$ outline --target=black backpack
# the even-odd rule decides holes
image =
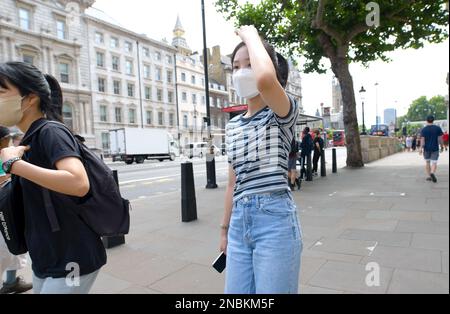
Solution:
[[[81,154],[82,160],[88,176],[90,184],[90,190],[88,195],[77,201],[68,197],[64,199],[68,204],[58,204],[62,207],[67,207],[75,211],[82,220],[99,236],[108,236],[125,235],[129,233],[130,223],[130,202],[122,198],[120,192],[118,184],[115,182],[112,170],[96,155],[87,148],[84,144],[80,142],[79,137],[73,135],[71,131],[64,124],[54,121],[42,120],[42,123],[37,126],[35,130],[22,141],[23,145],[27,145],[34,136],[38,136],[40,131],[45,128],[52,127],[63,128],[74,137],[75,141],[78,145]],[[60,230],[49,190],[43,189],[43,196],[47,214],[53,233]]]
[[[19,255],[27,253],[28,249],[26,244],[25,235],[25,220],[23,202],[22,191],[20,186],[19,177],[13,176],[5,183],[4,183],[0,189],[0,230],[10,253],[14,255]]]
[[[291,156],[299,153],[299,144],[295,139],[294,137],[291,143],[290,156],[291,154]]]

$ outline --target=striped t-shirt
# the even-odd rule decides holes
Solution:
[[[289,113],[285,118],[278,117],[268,106],[249,118],[244,118],[244,115],[240,115],[232,119],[228,124],[226,128],[226,138],[228,161],[232,166],[236,175],[236,182],[233,199],[236,201],[245,196],[256,194],[272,192],[283,190],[289,190],[287,172],[288,174],[288,159],[292,140],[294,136],[296,123],[298,118],[299,110],[298,104],[294,100],[289,97],[291,104],[291,108]]]

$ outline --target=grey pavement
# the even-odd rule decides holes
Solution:
[[[301,294],[331,294],[449,293],[449,153],[442,154],[438,174],[438,183],[434,184],[425,180],[423,159],[416,153],[400,153],[369,164],[364,169],[354,170],[341,168],[337,174],[328,173],[327,177],[304,183],[302,191],[294,193],[302,226],[304,247],[299,285]],[[219,237],[219,225],[223,214],[224,184],[215,190],[206,190],[201,186],[196,189],[198,220],[191,223],[181,223],[181,198],[179,190],[133,200],[131,233],[126,238],[126,245],[108,250],[108,265],[103,268],[93,289],[92,293],[143,293],[170,294],[175,293],[190,294],[223,293],[224,275],[216,273],[210,265],[218,255]],[[370,286],[365,282],[378,272],[379,283]],[[31,273],[27,270],[23,272],[28,280]]]

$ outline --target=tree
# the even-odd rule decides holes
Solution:
[[[359,62],[367,66],[369,62],[376,60],[390,61],[386,53],[401,48],[422,48],[425,42],[438,43],[448,38],[448,13],[443,5],[447,2],[443,0],[404,0],[400,1],[384,0],[373,2],[358,0],[263,0],[258,4],[239,4],[239,0],[216,0],[216,7],[227,19],[234,19],[237,25],[253,24],[267,40],[293,57],[306,56],[305,72],[325,72],[322,58],[328,58],[331,63],[331,68],[340,83],[344,107],[344,120],[347,142],[347,167],[363,167],[360,138],[358,128],[356,105],[353,81],[349,68],[350,62]]]
[[[403,121],[407,120],[411,122],[418,121],[425,121],[428,115],[435,115],[436,120],[443,120],[447,118],[447,108],[444,96],[435,96],[428,100],[425,95],[413,101],[413,102],[410,106],[407,115],[404,117],[402,117]]]

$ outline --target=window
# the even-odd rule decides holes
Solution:
[[[167,83],[172,83],[173,79],[172,80],[173,76],[173,72],[171,70],[167,70],[166,74],[167,78]]]
[[[172,64],[172,56],[170,55],[166,55],[166,60],[168,64]]]
[[[144,65],[143,72],[145,80],[146,79],[151,79],[151,67],[148,65]]]
[[[182,92],[182,100],[183,102],[187,102],[187,93],[186,92]]]
[[[197,95],[196,94],[192,94],[192,102],[193,104],[197,104]]]
[[[114,94],[116,95],[120,95],[121,93],[121,82],[117,80],[114,80],[113,82],[113,86]]]
[[[163,90],[161,89],[157,89],[157,101],[163,102],[161,101],[163,101]]]
[[[66,103],[66,104],[63,105],[63,121],[65,125],[69,127],[69,129],[73,130],[73,113],[72,106]]]
[[[136,122],[136,110],[134,109],[129,109],[129,123],[131,124],[135,124]]]
[[[150,52],[149,48],[145,47],[143,49],[143,53],[145,57],[150,57]]]
[[[217,107],[217,98],[214,97],[213,99],[213,103],[214,107]]]
[[[133,45],[132,43],[127,41],[126,43],[125,41],[125,51],[129,53],[131,53],[133,49]]]
[[[174,124],[174,115],[175,114],[171,113],[169,115],[169,124],[170,126],[174,126],[175,122]]]
[[[59,65],[60,75],[60,79],[62,83],[69,83],[69,64],[65,63],[60,63]]]
[[[133,61],[129,60],[127,60],[126,63],[126,74],[129,75],[133,75]]]
[[[205,96],[202,96],[201,101],[204,106],[206,100]]]
[[[185,73],[181,73],[181,80],[184,82],[186,82],[186,74]]]
[[[151,100],[152,96],[151,98],[151,87],[146,86],[145,89],[145,99],[147,100]]]
[[[116,56],[112,56],[112,67],[114,71],[120,71],[120,57]]]
[[[168,103],[171,104],[174,102],[174,93],[172,91],[168,91]]]
[[[155,51],[155,58],[157,61],[161,61],[161,53],[157,51],[156,53]]]
[[[117,107],[115,109],[115,119],[116,123],[122,123],[122,109]]]
[[[102,93],[106,92],[105,79],[103,78],[98,78],[98,91],[100,92],[104,92]]]
[[[184,128],[188,128],[188,115],[186,114],[184,114],[183,119],[183,124]]]
[[[205,79],[202,78],[201,81],[202,86],[205,86]]]
[[[98,44],[103,44],[104,42],[104,37],[103,33],[97,32],[95,32],[95,42]]]
[[[26,63],[33,65],[34,63],[34,57],[32,55],[28,55],[24,54],[23,57],[23,62]]]
[[[128,96],[130,97],[134,97],[134,91],[135,87],[134,84],[130,83],[128,83],[127,86]]]
[[[159,68],[157,68],[156,71],[156,80],[158,81],[162,81],[162,70]]]
[[[65,21],[61,20],[57,20],[56,22],[57,34],[58,39],[64,40],[65,38],[66,40],[66,25]]]
[[[103,105],[101,105],[100,108],[100,121],[103,122],[107,122],[107,106]]]
[[[109,151],[110,149],[110,138],[109,133],[105,133],[107,132],[101,134],[102,138],[102,147],[104,151]]]
[[[96,53],[97,65],[98,67],[102,67],[102,69],[105,65],[105,57],[103,53],[99,52]]]
[[[164,113],[162,112],[158,112],[158,123],[160,126],[164,125]]]
[[[119,48],[119,39],[115,37],[111,37],[110,43],[110,47],[113,48]]]
[[[19,22],[20,28],[21,28],[25,30],[31,30],[31,14],[30,10],[23,8],[19,8]]]
[[[217,107],[220,108],[221,108],[221,102],[220,98],[217,98]]]
[[[195,85],[196,83],[196,78],[193,74],[191,77],[191,84]]]
[[[151,125],[153,122],[153,118],[152,120],[153,115],[152,111],[148,111],[150,110],[146,111],[146,121],[147,125]]]

